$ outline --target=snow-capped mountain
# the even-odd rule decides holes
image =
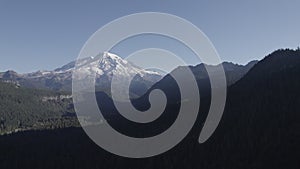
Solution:
[[[89,57],[82,59],[78,60],[77,63],[74,61],[52,71],[39,71],[31,73],[25,74],[17,74],[16,72],[10,71],[0,74],[0,78],[3,80],[12,80],[19,83],[22,86],[28,87],[49,89],[56,90],[63,90],[70,91],[72,86],[72,73],[75,67],[75,64],[77,64],[77,69],[85,75],[90,73],[96,73],[96,87],[100,90],[109,90],[113,74],[114,75],[125,77],[133,75],[136,75],[132,82],[136,89],[136,94],[139,95],[139,90],[146,90],[163,77],[158,72],[145,70],[131,63],[112,53],[105,52],[94,57]]]
[[[121,77],[128,77],[132,75],[137,75],[145,79],[145,80],[156,81],[160,79],[161,75],[157,72],[153,71],[145,70],[129,62],[114,54],[106,52],[104,52],[104,53],[97,56],[79,60],[77,63],[77,70],[81,72],[84,74],[96,73],[97,77],[101,79],[101,76],[107,76],[110,81],[113,75]],[[73,62],[70,66],[70,64],[64,66],[60,69],[55,70],[58,71],[69,71],[73,68],[70,68],[72,64],[74,68],[74,64]]]

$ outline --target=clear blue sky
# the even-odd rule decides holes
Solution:
[[[81,48],[87,39],[98,29],[105,24],[113,20],[122,16],[138,12],[145,12],[149,11],[170,13],[186,19],[198,26],[210,39],[213,43],[224,61],[232,61],[238,63],[244,64],[251,60],[260,59],[267,54],[275,49],[288,47],[295,48],[300,45],[300,12],[299,8],[300,4],[300,0],[250,0],[252,1],[234,0],[219,1],[211,0],[138,0],[123,0],[75,1],[48,0],[50,1],[30,0],[23,1],[7,0],[0,0],[0,71],[11,69],[21,72],[29,72],[39,70],[51,70],[64,64],[76,59]]]

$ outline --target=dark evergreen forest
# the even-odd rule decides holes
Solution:
[[[82,129],[73,125],[49,128],[41,130],[31,130],[0,136],[0,168],[7,169],[40,169],[125,169],[181,169],[186,168],[199,169],[300,169],[300,163],[300,87],[300,50],[281,49],[272,53],[254,65],[246,75],[228,87],[228,95],[224,114],[218,128],[209,140],[202,144],[197,143],[198,138],[210,105],[210,97],[208,77],[197,78],[201,95],[201,105],[199,115],[196,123],[186,138],[173,149],[161,155],[144,159],[131,159],[117,156],[109,153],[99,147],[89,139]],[[59,94],[46,91],[40,91],[25,89],[20,89],[13,85],[1,84],[0,89],[1,118],[0,122],[2,130],[18,126],[30,125],[41,119],[62,118],[72,118],[73,109],[70,100],[49,101],[45,102],[39,100],[40,96],[49,96]],[[159,88],[165,91],[168,98],[175,100],[170,103],[162,116],[148,125],[142,125],[128,122],[118,115],[108,95],[100,92],[96,94],[98,98],[108,100],[105,102],[99,102],[99,106],[107,113],[105,116],[110,124],[117,130],[126,134],[138,137],[149,136],[161,133],[170,126],[177,116],[176,112],[181,104],[176,102],[179,97],[178,88],[172,78],[167,76],[149,90]],[[150,105],[146,100],[148,92],[142,97],[132,101],[137,108],[145,109]],[[56,121],[58,125],[63,122]],[[196,76],[197,72],[193,71]]]

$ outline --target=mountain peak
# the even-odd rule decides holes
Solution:
[[[12,70],[9,70],[4,73],[13,74],[18,74],[18,73]]]
[[[7,70],[9,71],[4,72],[2,76],[2,78],[16,78],[20,76],[18,73],[12,70]]]
[[[110,59],[117,60],[121,60],[122,58],[115,54],[108,52],[103,52],[103,57],[102,55],[103,59]]]
[[[116,68],[117,66],[121,67],[125,67],[129,66],[128,61],[124,60],[120,57],[118,55],[107,52],[104,52],[102,55],[102,56],[99,61],[99,64],[100,68],[101,68],[105,70],[111,70],[111,68]]]

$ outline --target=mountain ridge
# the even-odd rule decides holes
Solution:
[[[161,74],[154,70],[144,70],[136,66],[116,55],[107,52],[103,54],[104,58],[101,62],[93,65],[86,70],[83,70],[91,73],[96,72],[98,80],[98,86],[102,86],[99,90],[109,90],[110,88],[108,85],[111,80],[111,77],[113,73],[121,74],[125,71],[124,75],[132,73],[136,73],[141,76],[134,79],[134,86],[137,87],[140,83],[143,87],[137,91],[133,92],[133,94],[139,96],[143,94],[148,89],[162,78],[165,74]],[[73,61],[51,71],[38,71],[30,73],[20,74],[12,70],[4,72],[0,72],[0,80],[5,81],[10,81],[18,84],[25,87],[31,88],[44,89],[48,89],[58,91],[71,91],[72,81],[72,72],[77,61]],[[222,62],[225,71],[228,75],[227,79],[230,79],[230,85],[238,80],[254,65],[257,61],[252,61],[245,65],[241,65],[229,62]],[[78,67],[82,66],[87,63],[93,63],[93,61],[100,57],[100,53],[97,57],[89,57],[79,60],[77,64]],[[189,67],[195,70],[198,68],[203,72],[204,64],[202,63],[195,66],[191,66]],[[116,70],[116,65],[123,65],[118,67],[118,70]]]

